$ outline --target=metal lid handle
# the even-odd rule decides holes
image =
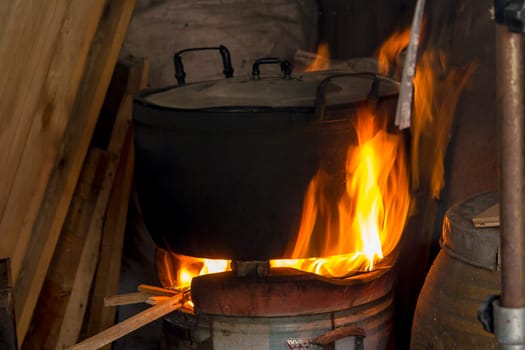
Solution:
[[[260,58],[256,60],[253,64],[252,69],[252,75],[253,79],[260,79],[260,71],[259,66],[263,64],[280,64],[281,71],[284,79],[291,79],[292,69],[292,64],[287,60],[281,60],[276,57],[263,57],[265,58]]]
[[[181,54],[192,51],[214,50],[218,50],[221,56],[223,65],[223,73],[226,78],[232,78],[234,70],[231,61],[231,56],[229,50],[225,46],[221,45],[217,47],[210,47],[190,48],[181,50],[175,53],[173,58],[175,70],[175,77],[179,85],[185,85],[185,80],[186,74],[183,66]]]

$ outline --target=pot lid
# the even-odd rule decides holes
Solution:
[[[329,106],[352,104],[364,101],[374,94],[376,98],[395,96],[398,92],[398,83],[392,79],[373,73],[353,73],[346,70],[324,70],[326,71],[308,72],[286,76],[263,76],[255,78],[251,76],[238,77],[173,86],[159,90],[144,92],[138,97],[142,102],[164,108],[192,110],[215,108],[242,107],[283,108],[313,108],[320,99]]]

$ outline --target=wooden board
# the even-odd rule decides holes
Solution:
[[[481,213],[477,215],[472,219],[474,226],[478,228],[489,227],[500,227],[500,216],[499,218],[500,211],[500,207],[499,203],[487,209]]]
[[[91,282],[90,275],[91,265],[96,264],[100,238],[100,226],[109,194],[111,183],[114,178],[115,157],[105,151],[93,149],[90,153],[83,169],[81,178],[78,184],[71,207],[42,289],[39,300],[39,306],[34,315],[32,325],[32,330],[22,348],[31,349],[36,348],[49,349],[62,348],[58,342],[65,337],[61,334],[62,329],[72,327],[75,323],[82,322],[82,313],[75,306],[82,303],[86,304]],[[71,317],[71,310],[75,308],[75,315]]]
[[[51,172],[56,162],[60,142],[69,119],[75,98],[85,67],[91,43],[104,8],[105,0],[83,1],[59,0],[51,6],[45,2],[18,1],[11,9],[0,52],[0,65],[4,72],[0,89],[0,121],[2,128],[0,139],[0,161],[3,167],[2,178],[0,182],[0,230],[3,234],[3,243],[0,247],[0,256],[11,256],[14,281],[19,273],[32,231],[32,227],[41,204]]]
[[[134,6],[134,0],[114,0],[106,10],[97,30],[97,34],[91,48],[89,60],[73,108],[72,115],[60,145],[60,155],[55,165],[43,202],[32,230],[31,239],[16,281],[15,290],[15,305],[17,317],[17,329],[19,339],[23,339],[27,330],[53,253],[64,221],[91,137],[117,58]]]
[[[9,350],[16,350],[18,349],[16,333],[13,296],[12,289],[12,284],[10,264],[10,259],[0,259],[0,349]]]
[[[124,235],[132,180],[134,160],[132,128],[128,128],[128,134],[116,174],[117,181],[112,191],[104,224],[100,249],[100,260],[98,265],[86,321],[84,337],[94,335],[114,324],[116,308],[104,306],[104,297],[115,294],[118,290]]]
[[[120,159],[115,182],[110,198],[104,224],[100,256],[97,272],[93,286],[93,290],[82,337],[92,336],[114,324],[116,308],[105,306],[105,297],[116,294],[118,290],[122,252],[133,174],[134,161],[133,130],[130,123],[131,119],[132,96],[147,85],[148,62],[144,59],[132,58],[127,58],[119,61],[116,71],[123,72],[126,76],[124,86],[118,90],[122,92],[120,105],[115,115],[111,135],[108,144],[108,150],[120,154]]]
[[[104,173],[94,210],[89,222],[87,234],[81,254],[78,266],[73,279],[73,284],[56,343],[55,349],[64,349],[76,343],[82,326],[92,282],[95,274],[99,256],[99,251],[102,234],[102,225],[115,176],[116,164],[117,157],[110,153],[110,159]],[[60,254],[63,252],[57,251],[56,253]]]

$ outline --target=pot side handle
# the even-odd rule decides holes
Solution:
[[[220,45],[217,47],[210,47],[190,48],[181,50],[175,53],[173,58],[175,70],[175,77],[179,85],[184,85],[185,81],[186,73],[185,73],[182,61],[182,54],[188,52],[195,51],[214,50],[218,50],[221,56],[223,65],[223,72],[226,78],[232,78],[234,70],[231,61],[231,56],[229,51],[224,45]]]

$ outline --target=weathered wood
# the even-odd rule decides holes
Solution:
[[[105,0],[85,1],[60,0],[51,6],[47,3],[20,1],[11,9],[5,34],[4,44],[0,49],[0,64],[4,71],[3,83],[0,89],[0,120],[3,132],[0,138],[0,161],[4,168],[0,185],[0,230],[3,234],[3,243],[0,247],[0,256],[10,256],[15,280],[21,268],[36,216],[41,205],[50,175],[56,163],[60,143],[69,119],[88,56],[90,46],[103,11]]]
[[[140,284],[137,288],[138,291],[149,294],[155,296],[170,296],[178,294],[179,292],[172,290],[156,286],[148,285],[144,284]]]
[[[30,242],[19,274],[16,280],[15,294],[16,294],[15,306],[17,317],[17,329],[19,339],[23,339],[28,328],[59,234],[61,230],[91,137],[117,58],[134,6],[135,0],[113,0],[109,5],[99,25],[95,39],[92,44],[89,60],[74,105],[70,120],[60,146],[60,156],[52,174],[43,203],[33,228]]]
[[[88,157],[62,232],[39,299],[39,306],[34,315],[32,325],[32,331],[23,345],[24,349],[53,349],[58,348],[62,329],[73,326],[77,322],[82,322],[82,316],[79,310],[72,318],[67,312],[76,305],[86,303],[90,283],[89,266],[95,264],[100,236],[100,230],[97,226],[102,219],[105,208],[104,199],[107,203],[109,188],[114,177],[115,157],[105,151],[93,149]]]
[[[328,43],[332,58],[347,59],[354,57],[364,57],[371,56],[379,46],[392,32],[398,23],[401,13],[401,0],[374,0],[370,1],[350,0],[325,0],[319,2],[320,15],[319,24],[319,41]]]
[[[133,292],[135,293],[130,293],[108,296],[104,298],[104,306],[108,307],[122,305],[126,305],[140,303],[145,303],[150,297],[149,295],[141,292]]]
[[[481,213],[477,215],[472,219],[474,226],[478,228],[487,227],[500,227],[500,207],[499,203],[487,209]]]
[[[11,350],[16,350],[18,349],[16,332],[12,286],[10,263],[9,259],[1,259],[0,262],[0,349]]]
[[[171,312],[176,310],[182,306],[184,299],[184,293],[179,293],[165,301],[157,304],[121,322],[104,331],[69,348],[69,350],[90,350],[97,349],[114,341],[137,329],[166,315]]]
[[[134,159],[133,130],[130,125],[132,102],[132,96],[147,85],[148,62],[143,59],[129,59],[119,63],[119,67],[127,67],[127,82],[120,106],[117,112],[109,142],[108,149],[120,155],[120,160],[116,176],[117,180],[112,191],[105,220],[99,262],[86,321],[85,335],[90,336],[96,334],[114,324],[116,309],[105,305],[104,297],[117,293],[120,273],[123,243],[133,175]]]
[[[116,156],[113,156],[107,166],[102,184],[93,213],[91,217],[88,231],[76,273],[74,277],[74,281],[71,292],[58,337],[56,341],[56,349],[63,349],[75,344],[78,338],[83,322],[91,286],[95,273],[99,255],[99,251],[102,233],[102,225],[115,175],[116,165]]]
[[[107,295],[111,295],[116,293],[118,289],[124,236],[132,180],[134,160],[133,147],[132,128],[130,127],[125,143],[125,147],[121,156],[119,165],[116,176],[117,180],[112,191],[104,224],[102,238],[102,243],[100,247],[100,260],[98,265],[93,287],[93,291],[86,320],[85,332],[87,336],[93,335],[113,325],[115,320],[115,307],[104,307],[104,299]]]

